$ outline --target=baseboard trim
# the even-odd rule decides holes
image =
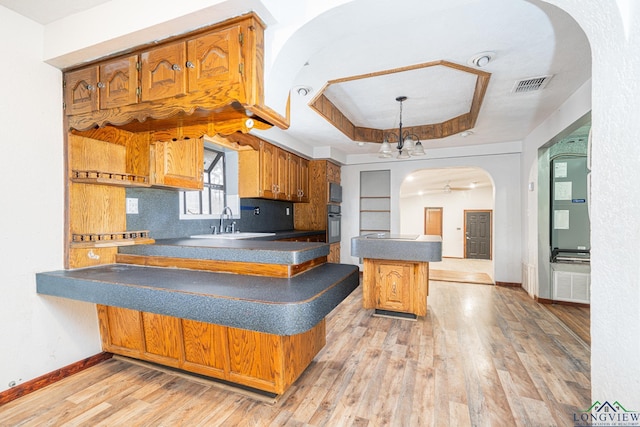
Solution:
[[[535,297],[536,302],[543,304],[547,304],[551,305],[553,304],[557,305],[561,305],[577,307],[590,308],[590,304],[584,303],[575,302],[567,301],[554,300],[550,299]]]
[[[522,288],[522,284],[521,283],[509,282],[504,282],[496,281],[495,284],[496,286],[509,287],[518,287]]]
[[[0,393],[0,405],[10,402],[18,398],[31,393],[54,383],[79,372],[111,358],[113,353],[102,352],[95,355],[53,371],[36,378],[28,381],[4,391]]]

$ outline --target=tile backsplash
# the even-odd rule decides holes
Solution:
[[[219,224],[219,219],[187,220],[180,220],[179,215],[179,192],[174,190],[126,188],[126,198],[138,198],[138,214],[127,214],[127,230],[149,230],[151,238],[158,239],[184,237],[196,234],[204,234],[212,232],[210,226]],[[241,231],[283,231],[293,229],[293,203],[260,199],[240,199],[240,218],[235,218],[236,228]],[[238,216],[236,211],[233,216]]]

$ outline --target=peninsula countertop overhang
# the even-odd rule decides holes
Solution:
[[[71,270],[63,270],[36,274],[37,293],[126,308],[279,335],[293,335],[307,331],[319,322],[359,285],[358,267],[351,265],[326,263],[292,278],[270,278],[192,270],[114,264]]]
[[[433,235],[414,235],[382,233],[374,233],[351,238],[351,255],[357,257],[375,259],[402,260],[406,261],[427,262],[437,262],[442,260],[442,240],[441,236]]]
[[[150,245],[141,245],[123,246],[118,249],[120,253],[131,255],[158,256],[193,259],[227,261],[289,265],[297,265],[329,254],[329,247],[326,243],[273,241],[256,239],[235,240],[209,239],[177,238],[173,239],[159,239]]]

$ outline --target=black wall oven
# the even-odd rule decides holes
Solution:
[[[327,243],[333,243],[340,242],[341,238],[341,209],[339,205],[328,204],[327,207]]]

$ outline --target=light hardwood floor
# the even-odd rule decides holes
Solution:
[[[361,287],[329,315],[327,322],[327,345],[288,392],[272,404],[201,382],[114,359],[102,363],[64,380],[0,407],[0,426],[219,426],[494,426],[535,426],[572,425],[573,413],[590,407],[590,350],[548,311],[532,300],[520,289],[438,282],[431,282],[427,316],[414,322],[372,316],[372,311],[361,309]]]

